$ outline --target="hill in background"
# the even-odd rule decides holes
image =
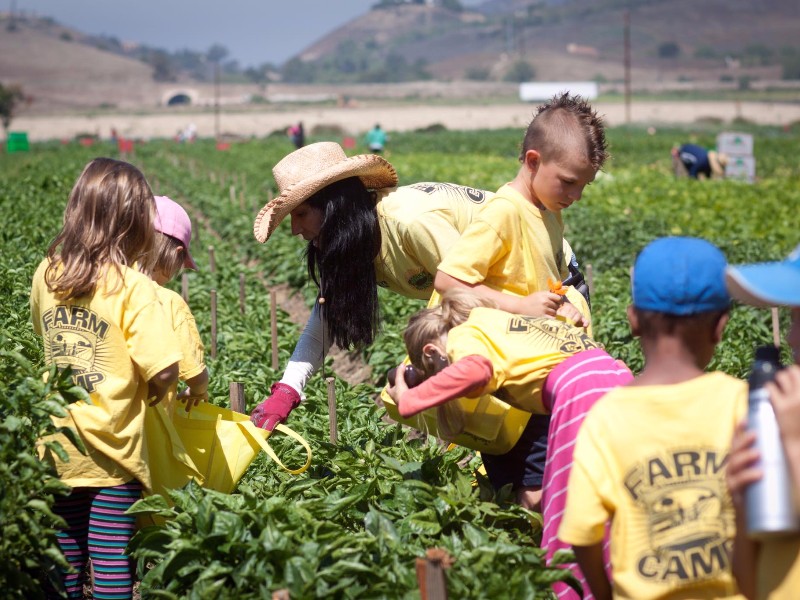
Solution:
[[[622,81],[623,75],[625,13],[629,14],[633,77],[636,81],[703,80],[737,77],[781,79],[785,75],[800,79],[800,48],[796,33],[800,30],[800,5],[794,0],[565,0],[556,3],[539,0],[489,0],[473,10],[454,11],[438,6],[383,1],[383,7],[374,9],[313,44],[292,61],[296,71],[285,75],[298,81],[340,78],[357,80],[380,74],[381,69],[391,72],[391,67],[428,72],[432,78],[449,80],[466,79],[491,80],[512,79]],[[526,73],[518,63],[528,64],[530,71]],[[515,77],[516,73],[532,77]]]
[[[634,89],[655,91],[672,83],[697,88],[723,84],[747,86],[754,82],[800,79],[800,4],[793,0],[490,0],[466,10],[455,0],[420,1],[380,0],[370,11],[315,42],[281,67],[267,64],[243,71],[226,58],[225,48],[213,47],[204,52],[167,53],[158,49],[124,45],[112,38],[95,38],[65,27],[47,18],[23,18],[0,15],[0,83],[19,83],[32,101],[28,107],[35,112],[85,108],[134,109],[153,108],[181,98],[194,105],[241,104],[299,100],[319,102],[348,98],[457,96],[463,98],[514,97],[517,81],[596,80],[610,89],[624,80],[624,25],[626,11],[630,19],[631,73]],[[210,64],[221,65],[222,92],[215,91]]]

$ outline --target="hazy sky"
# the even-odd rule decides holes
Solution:
[[[134,0],[129,2],[116,0],[2,0],[0,11],[16,7],[17,11],[35,12],[40,16],[51,16],[61,23],[88,34],[103,34],[113,36],[123,41],[134,41],[170,50],[187,49],[205,51],[216,42],[229,49],[230,57],[244,66],[258,65],[265,62],[280,64],[335,28],[368,11],[378,0]]]

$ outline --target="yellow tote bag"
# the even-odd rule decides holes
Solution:
[[[203,485],[205,479],[198,469],[186,448],[180,435],[177,431],[166,407],[162,403],[152,407],[147,407],[145,414],[144,433],[151,475],[151,483],[152,493],[159,494],[168,499],[167,490],[183,488],[190,480],[195,480],[199,485]]]
[[[292,470],[281,462],[267,441],[273,432],[258,428],[250,421],[247,415],[208,403],[202,403],[188,412],[181,406],[176,408],[171,418],[165,417],[171,424],[180,445],[183,464],[176,467],[175,460],[163,461],[150,457],[155,491],[157,479],[160,487],[183,487],[192,477],[204,488],[231,493],[249,466],[262,449],[281,467],[291,474],[301,474],[310,466],[312,453],[309,445],[300,435],[280,423],[275,429],[297,440],[306,450],[307,457],[304,465]]]

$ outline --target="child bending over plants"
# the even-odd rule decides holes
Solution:
[[[60,574],[68,598],[82,598],[85,567],[90,557],[93,565],[93,597],[132,598],[132,565],[125,549],[135,529],[135,517],[125,512],[152,485],[144,445],[144,412],[164,399],[178,378],[181,351],[176,336],[164,335],[172,329],[149,275],[154,239],[155,203],[152,192],[141,172],[129,163],[98,157],[85,167],[70,193],[61,229],[34,275],[30,300],[33,328],[43,339],[46,362],[71,369],[76,384],[88,391],[88,401],[80,400],[70,404],[66,416],[56,419],[56,425],[74,431],[88,451],[83,455],[61,432],[51,438],[60,441],[64,451],[57,454],[46,446],[41,453],[72,491],[68,496],[55,498],[54,511],[66,522],[57,534],[61,548],[74,570]]]
[[[411,317],[403,337],[411,363],[423,382],[409,389],[404,377],[396,376],[389,391],[403,417],[407,418],[427,409],[436,408],[441,431],[446,435],[459,433],[465,415],[456,399],[491,394],[520,409],[535,415],[551,415],[545,449],[536,440],[519,443],[508,453],[498,456],[481,453],[490,482],[497,489],[510,482],[525,506],[524,497],[519,495],[525,475],[536,464],[543,464],[541,509],[544,525],[542,543],[549,559],[558,549],[567,547],[555,538],[564,504],[574,441],[584,416],[591,406],[610,389],[631,382],[632,375],[625,365],[613,359],[583,329],[556,318],[519,315],[497,309],[492,301],[465,290],[451,290],[443,295],[441,305],[424,309]],[[584,579],[574,566],[578,579]],[[396,372],[403,373],[402,364]]]

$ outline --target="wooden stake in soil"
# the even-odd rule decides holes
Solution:
[[[216,268],[215,261],[215,251],[214,246],[208,246],[209,258],[209,268],[211,273],[215,273]]]
[[[779,311],[777,307],[774,307],[771,309],[772,317],[773,341],[776,348],[780,348],[781,344],[780,324],[779,319]]]
[[[590,298],[594,292],[593,269],[592,264],[587,264],[586,269],[586,281],[589,292]]]
[[[216,359],[217,347],[217,294],[215,289],[210,290],[211,302],[211,355],[212,359]]]
[[[232,411],[240,413],[246,413],[245,406],[244,384],[240,382],[230,382],[229,387],[230,404]]]
[[[329,426],[331,443],[335,445],[338,443],[337,416],[336,411],[335,380],[333,377],[326,378],[330,428]]]
[[[229,198],[231,205],[235,204],[236,198],[236,194],[235,185],[230,185],[229,188]]]
[[[245,302],[245,273],[240,273],[239,278],[239,292],[240,310],[241,314],[245,314],[246,309]]]
[[[421,600],[447,600],[448,596],[447,593],[446,580],[444,571],[451,566],[453,560],[445,550],[440,548],[431,548],[426,551],[426,558],[416,558],[416,569],[418,584],[420,590]]]
[[[188,273],[184,272],[181,279],[182,297],[184,301],[188,304],[189,298],[189,286]]]
[[[272,367],[273,370],[277,370],[279,365],[278,354],[277,314],[277,306],[276,293],[274,290],[270,290],[270,317],[271,339]]]

